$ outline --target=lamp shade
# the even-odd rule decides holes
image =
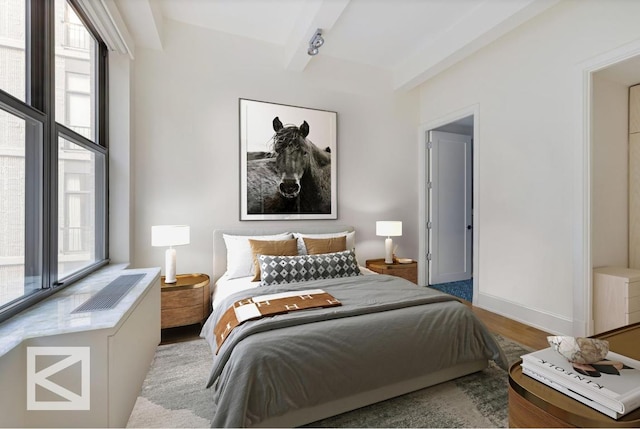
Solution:
[[[155,247],[161,247],[185,245],[190,243],[190,227],[186,225],[162,225],[158,226],[152,226],[152,241],[151,245]]]
[[[376,235],[381,236],[402,236],[402,221],[376,221]]]

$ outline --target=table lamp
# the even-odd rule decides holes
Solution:
[[[393,245],[392,241],[391,236],[402,236],[402,221],[376,221],[376,236],[387,236],[385,243],[385,263],[389,264],[393,263]]]
[[[158,226],[152,226],[152,247],[169,247],[165,253],[165,283],[176,283],[176,251],[172,246],[185,245],[190,243],[190,227],[186,225],[162,225]]]

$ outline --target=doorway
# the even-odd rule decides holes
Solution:
[[[457,296],[473,303],[477,285],[474,281],[474,251],[477,234],[474,230],[474,150],[473,146],[476,114],[468,112],[423,128],[424,164],[424,177],[425,183],[423,196],[424,202],[424,229],[421,228],[421,243],[424,242],[425,262],[421,271],[422,277],[420,283]]]
[[[587,244],[590,256],[585,269],[590,274],[598,267],[640,269],[638,240],[639,235],[638,184],[638,155],[639,141],[631,106],[634,102],[632,91],[640,82],[640,55],[636,55],[589,73],[590,86],[588,94],[589,100],[589,121],[590,179],[586,184],[589,188],[590,203],[588,208],[590,223],[587,232],[591,235]],[[600,333],[609,313],[603,312],[601,303],[609,298],[602,284],[597,285],[592,274],[590,287],[585,292],[586,331],[589,335]],[[633,313],[625,307],[624,313]]]

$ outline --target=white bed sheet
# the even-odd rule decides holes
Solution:
[[[236,292],[257,287],[260,282],[253,282],[252,280],[254,276],[250,276],[230,279],[226,273],[218,279],[215,283],[212,294],[212,309],[215,311],[220,302],[230,295]],[[366,268],[367,267],[360,266],[359,268],[362,275],[376,275],[377,273]]]

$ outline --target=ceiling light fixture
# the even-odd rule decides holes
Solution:
[[[324,43],[324,39],[322,36],[322,31],[321,29],[317,29],[311,39],[309,43],[309,47],[307,52],[309,56],[314,56],[318,54],[319,50],[319,49]]]

